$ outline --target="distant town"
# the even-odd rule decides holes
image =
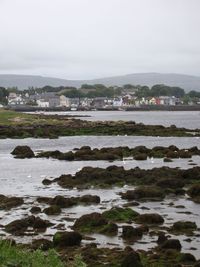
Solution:
[[[155,107],[192,106],[200,106],[200,92],[194,91],[190,91],[189,93],[185,93],[184,89],[177,87],[172,87],[164,85],[155,85],[150,88],[147,86],[143,86],[127,84],[123,86],[117,86],[107,87],[101,84],[91,85],[83,84],[80,88],[70,87],[56,87],[46,86],[42,88],[29,88],[26,90],[21,91],[16,88],[8,88],[0,87],[0,107],[4,107],[16,109],[48,109],[77,110],[119,110],[144,107]]]

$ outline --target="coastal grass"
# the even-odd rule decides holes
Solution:
[[[11,242],[2,240],[0,242],[0,266],[3,267],[13,267],[17,266],[24,267],[63,267],[65,266],[59,258],[54,249],[50,250],[46,253],[40,250],[32,251],[11,244]]]
[[[28,249],[21,246],[16,245],[12,244],[12,242],[8,240],[0,240],[0,266],[3,267],[87,267],[87,266],[83,261],[81,255],[78,254],[75,256],[73,261],[69,263],[65,263],[61,261],[58,254],[54,249],[50,249],[46,252],[42,251],[43,250],[38,249],[34,251]]]
[[[41,125],[51,125],[60,124],[65,121],[61,119],[62,120],[53,119],[52,117],[48,116],[42,116],[39,114],[30,114],[19,112],[18,112],[11,110],[0,109],[0,125],[13,126],[21,126],[38,124]]]

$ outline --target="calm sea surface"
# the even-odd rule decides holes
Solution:
[[[145,124],[149,124],[154,125],[158,124],[166,126],[175,125],[178,127],[183,127],[193,129],[200,128],[200,111],[143,111],[88,111],[74,111],[72,112],[61,112],[55,113],[57,114],[64,115],[68,114],[76,116],[82,116],[86,115],[91,117],[83,117],[82,119],[86,120],[95,121],[100,120],[104,121],[113,120],[134,121],[138,123],[141,122]],[[46,112],[46,114],[55,114],[50,112]]]

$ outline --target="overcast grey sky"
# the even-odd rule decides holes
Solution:
[[[142,72],[155,72],[182,73],[200,76],[200,0],[0,0],[0,73],[33,74],[71,79],[92,78]]]

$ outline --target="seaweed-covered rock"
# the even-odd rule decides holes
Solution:
[[[79,198],[79,202],[82,202],[88,204],[88,203],[92,203],[99,204],[100,202],[100,197],[96,195],[91,195],[87,194],[89,195],[84,195],[80,197]]]
[[[133,190],[129,190],[126,192],[121,194],[123,199],[134,200],[150,200],[148,199],[154,200],[163,199],[165,195],[164,194],[164,193],[160,188],[152,186],[141,186]]]
[[[36,214],[41,212],[41,208],[36,206],[35,206],[31,208],[30,211],[31,213]]]
[[[118,231],[118,227],[117,224],[113,223],[109,223],[104,226],[98,231],[100,234],[109,235],[114,236],[112,235],[117,235]]]
[[[54,197],[50,202],[51,205],[55,205],[60,207],[61,208],[67,208],[72,206],[76,204],[76,199],[74,198],[66,198],[62,196],[57,195],[59,196]]]
[[[190,151],[186,150],[180,150],[179,153],[179,157],[182,158],[191,158],[192,157],[192,153]]]
[[[195,222],[187,221],[178,221],[174,223],[170,229],[171,231],[175,233],[179,233],[192,234],[193,231],[197,229],[197,226]]]
[[[108,222],[100,213],[94,212],[95,213],[87,214],[82,216],[76,220],[73,226],[73,229],[76,229],[81,231],[82,232],[94,232],[98,230],[103,226],[104,226],[108,224]]]
[[[62,247],[79,246],[80,244],[82,239],[82,235],[80,233],[76,232],[58,232],[54,235],[53,240],[53,245],[56,247]]]
[[[166,157],[162,160],[167,163],[167,162],[170,163],[168,162],[173,162],[173,160],[167,157]]]
[[[185,184],[184,181],[183,181],[179,179],[174,179],[176,178],[172,179],[168,178],[169,179],[162,179],[155,184],[161,188],[165,188],[178,189],[183,188]]]
[[[49,179],[44,179],[42,182],[43,185],[48,185],[52,184],[52,181]]]
[[[42,203],[44,203],[49,204],[52,199],[53,198],[47,197],[37,197],[36,201],[37,199],[37,202]]]
[[[23,235],[24,233],[27,229],[29,227],[33,228],[33,230],[40,231],[45,231],[47,227],[52,225],[49,221],[45,220],[42,220],[41,218],[33,216],[30,216],[25,218],[17,220],[16,220],[10,223],[5,226],[5,231],[10,233],[14,235]]]
[[[133,250],[134,251],[132,251],[126,255],[122,261],[121,266],[122,267],[143,267],[139,254]]]
[[[194,264],[196,262],[196,258],[190,253],[181,253],[179,257],[180,258],[180,262],[186,264]]]
[[[177,239],[170,239],[166,240],[162,245],[161,243],[161,248],[164,249],[172,249],[180,251],[182,247],[180,241]]]
[[[200,184],[195,184],[191,186],[187,192],[187,194],[191,197],[193,201],[200,203]]]
[[[139,153],[135,155],[134,158],[134,159],[139,161],[142,160],[140,161],[147,160],[147,156],[148,158],[147,154],[143,153]]]
[[[102,213],[102,216],[106,219],[110,221],[117,222],[125,222],[134,220],[138,215],[138,213],[130,208],[113,207],[113,208]]]
[[[33,151],[32,150],[29,146],[18,146],[10,153],[13,155],[17,158],[33,158],[35,156]]]
[[[191,168],[183,171],[182,177],[188,182],[190,182],[190,180],[193,180],[200,181],[200,167],[198,166]]]
[[[168,238],[167,237],[164,232],[160,232],[158,233],[158,237],[157,241],[158,245],[160,245],[164,243],[165,243],[165,240],[166,242]]]
[[[133,228],[135,227],[129,226],[122,226],[122,238],[128,240],[132,240],[137,239],[142,237],[143,233],[141,228],[139,227]]]
[[[156,213],[145,213],[147,214],[142,214],[138,215],[138,217],[136,219],[137,222],[140,223],[153,225],[154,224],[160,224],[164,223],[164,220],[162,216]]]
[[[9,197],[2,195],[0,195],[0,211],[1,209],[8,210],[9,210],[13,208],[21,205],[24,204],[24,201],[22,197]]]
[[[48,215],[59,215],[61,212],[61,208],[59,206],[55,205],[51,205],[50,207],[44,209],[43,212]]]

